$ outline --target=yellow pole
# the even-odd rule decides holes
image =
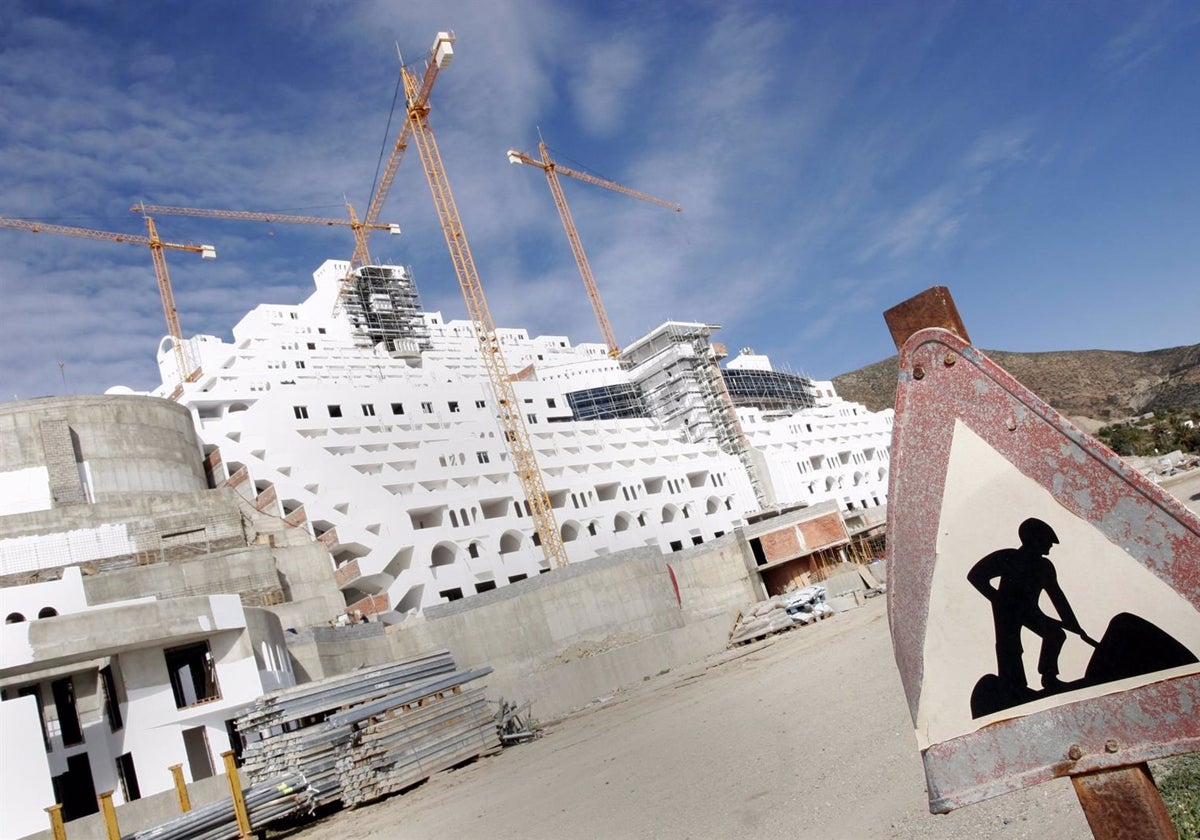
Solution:
[[[50,821],[53,840],[66,840],[66,834],[62,814],[62,804],[55,804],[44,809],[48,815]]]
[[[191,806],[190,799],[182,771],[182,764],[177,764],[169,767],[169,769],[172,774],[179,804],[180,811],[185,813],[191,810]]]
[[[104,818],[107,836],[108,840],[121,840],[120,832],[117,819],[112,801],[113,794],[114,792],[110,790],[99,794],[97,798]]]
[[[241,838],[250,838],[252,831],[236,766],[234,752],[230,750],[221,754],[224,761],[227,777]]]

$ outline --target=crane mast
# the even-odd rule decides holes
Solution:
[[[172,287],[167,268],[164,249],[170,249],[198,253],[205,259],[216,258],[215,248],[210,245],[181,244],[165,242],[159,237],[152,216],[144,215],[149,236],[125,234],[25,220],[0,217],[0,228],[63,235],[129,244],[147,246],[150,250],[168,331],[173,340],[173,347],[181,384],[175,393],[180,394],[183,383],[196,381],[202,375],[199,366],[191,370],[185,355],[183,335],[175,304]]]
[[[558,177],[558,173],[632,197],[647,201],[679,212],[682,208],[678,205],[629,188],[608,180],[562,166],[551,159],[546,143],[542,139],[539,143],[540,161],[516,150],[508,150],[509,163],[531,165],[544,171],[557,209],[585,288],[586,293],[591,303],[610,357],[616,357],[620,350],[597,285]]]
[[[435,138],[428,122],[428,96],[438,68],[445,66],[452,54],[453,34],[439,33],[432,49],[432,57],[421,82],[405,65],[401,69],[407,104],[407,118],[395,148],[401,155],[410,134],[416,143],[455,270],[497,405],[497,412],[514,467],[524,490],[545,557],[551,568],[566,567],[568,559],[533,446],[512,381]],[[367,220],[373,220],[369,210]]]

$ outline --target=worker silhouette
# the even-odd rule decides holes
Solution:
[[[1022,629],[1027,628],[1042,639],[1038,665],[1042,688],[1037,696],[1046,696],[1066,690],[1068,686],[1059,680],[1059,656],[1069,630],[1094,647],[1099,644],[1083,630],[1058,582],[1055,567],[1046,555],[1059,541],[1053,529],[1039,518],[1028,518],[1017,528],[1021,547],[1001,549],[985,556],[968,572],[967,579],[992,604],[999,688],[1016,703],[1033,693],[1028,683],[1023,663]],[[1047,594],[1059,618],[1050,617],[1040,609],[1039,600],[1043,591]]]

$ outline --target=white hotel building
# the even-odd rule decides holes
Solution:
[[[173,349],[165,340],[158,353],[163,389],[190,410],[205,450],[211,483],[233,485],[259,508],[307,530],[329,547],[349,612],[406,612],[505,585],[548,570],[492,407],[493,397],[470,324],[421,311],[410,268],[371,266],[359,272],[355,294],[335,312],[335,300],[348,264],[329,260],[314,273],[316,291],[299,305],[259,305],[234,326],[232,344],[207,335],[189,339],[185,351],[202,375],[180,386]],[[767,358],[747,352],[729,362],[722,378],[712,375],[723,350],[708,341],[713,325],[672,322],[634,343],[615,360],[598,344],[572,345],[565,336],[530,336],[522,329],[501,329],[499,334],[570,562],[649,544],[666,553],[722,536],[758,508],[836,500],[845,512],[885,504],[892,412],[873,413],[837,398],[831,384],[773,371]],[[743,435],[737,437],[727,406],[714,396],[721,387],[731,395]]]

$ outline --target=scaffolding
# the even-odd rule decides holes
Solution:
[[[408,267],[370,265],[358,268],[351,275],[349,287],[344,294],[342,307],[354,330],[356,345],[371,348],[383,343],[391,350],[406,347],[422,350],[430,349],[429,330],[421,315],[421,304],[412,269]]]
[[[626,348],[621,357],[639,384],[650,412],[667,426],[683,426],[691,440],[713,442],[723,451],[738,458],[745,468],[760,507],[766,507],[766,497],[751,447],[741,427],[734,401],[718,361],[724,357],[724,347],[708,340],[717,326],[700,323],[668,322],[645,338]]]

